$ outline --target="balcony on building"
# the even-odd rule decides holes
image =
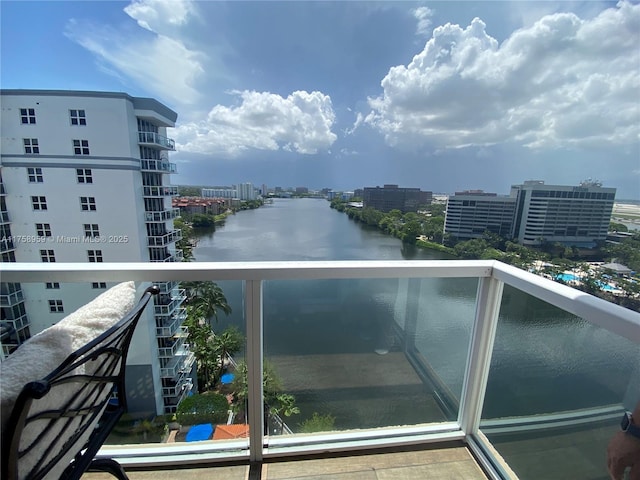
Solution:
[[[172,151],[175,150],[175,141],[172,139],[159,134],[154,132],[150,132],[138,131],[138,144],[145,146],[152,146],[154,147]]]
[[[160,372],[161,377],[166,378],[175,378],[180,375],[190,372],[195,360],[193,352],[189,351],[187,345],[182,345],[182,349],[179,349],[173,357],[161,367]]]
[[[233,474],[229,462],[249,471],[250,465],[267,465],[267,479],[286,468],[289,473],[276,478],[298,478],[301,472],[324,480],[354,478],[388,468],[389,478],[523,478],[607,478],[606,445],[620,429],[619,422],[640,371],[640,314],[529,272],[494,261],[455,261],[375,261],[192,263],[122,263],[118,264],[8,263],[0,265],[4,282],[69,282],[134,280],[142,285],[157,281],[169,299],[179,281],[213,281],[241,286],[243,327],[246,337],[248,439],[138,445],[105,445],[98,456],[116,457],[135,480],[137,470],[201,476]],[[317,397],[337,408],[349,427],[314,433],[296,431],[297,419],[282,417],[295,434],[280,434],[265,419],[263,364],[276,363],[278,371],[301,403]],[[166,411],[173,411],[184,391],[193,387],[188,379],[195,360],[187,345],[180,312],[170,317],[156,316],[157,333],[168,358],[161,358],[162,395]],[[360,282],[372,282],[371,298],[349,298],[349,287]],[[372,320],[362,327],[348,325],[356,308],[367,308]],[[532,359],[525,365],[503,363],[510,348]],[[380,349],[371,337],[377,325],[386,325],[379,339],[393,338],[387,349]],[[280,318],[283,303],[297,305],[297,318]],[[537,335],[522,335],[518,325],[540,324]],[[346,393],[355,394],[372,416],[358,411]],[[288,327],[275,338],[274,327],[279,321]],[[458,303],[464,285],[474,292]],[[283,354],[283,346],[296,350],[292,359]],[[275,285],[285,285],[287,294],[278,296]],[[328,286],[329,297],[320,295],[322,281]],[[338,344],[338,351],[322,350],[329,343]],[[620,362],[618,368],[610,368],[609,362]],[[515,374],[501,377],[505,370]]]
[[[178,188],[175,186],[143,186],[143,196],[155,198],[156,197],[170,197],[178,195]]]
[[[141,159],[141,171],[159,172],[171,174],[177,173],[177,168],[176,164],[163,159]]]
[[[0,253],[4,253],[15,250],[15,246],[12,239],[8,238],[1,238],[0,241]]]
[[[150,223],[163,223],[169,220],[172,220],[180,216],[180,212],[179,208],[172,208],[163,211],[153,212],[145,212],[145,222]]]
[[[178,241],[182,239],[182,233],[180,229],[176,229],[162,235],[152,236],[147,236],[147,245],[152,247],[155,246],[164,246],[169,245]]]
[[[2,282],[4,283],[0,283],[0,307],[11,307],[25,300],[21,287],[19,283],[6,283]]]
[[[2,211],[0,211],[0,224],[6,224],[10,223],[8,212]]]

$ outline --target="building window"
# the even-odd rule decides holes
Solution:
[[[100,250],[88,250],[88,259],[90,263],[101,263],[103,262],[102,251]]]
[[[60,284],[57,282],[47,282],[46,285],[46,289],[60,289]]]
[[[91,169],[86,169],[78,168],[80,169],[76,169],[77,179],[78,183],[82,183],[89,184],[93,183],[92,180],[92,173]]]
[[[50,224],[46,223],[36,223],[36,228],[37,236],[42,237],[52,237]]]
[[[95,198],[93,197],[80,197],[81,209],[83,211],[95,211],[96,209],[96,205]]]
[[[90,154],[89,149],[88,140],[73,139],[73,143],[74,153],[76,155],[88,155]]]
[[[64,312],[62,300],[48,300],[50,311],[52,313],[60,313]]]
[[[45,263],[53,263],[57,260],[55,260],[55,255],[54,250],[40,250],[40,254],[42,262]]]
[[[99,237],[99,231],[98,224],[84,224],[84,231],[85,237]]]
[[[43,181],[42,168],[36,167],[28,167],[27,170],[29,183],[43,183]]]
[[[46,197],[44,196],[31,196],[31,198],[33,210],[47,210]]]
[[[39,154],[39,148],[38,139],[36,138],[23,138],[24,153],[27,154]]]
[[[20,110],[21,124],[36,124],[35,109],[31,108],[21,108]]]
[[[11,251],[2,253],[0,257],[0,261],[7,263],[12,263],[16,262],[15,255],[14,251],[12,249]]]
[[[85,110],[70,110],[70,113],[71,125],[82,125],[82,126],[86,125],[86,121]]]
[[[93,282],[92,284],[92,288],[95,289],[106,289],[106,282]]]

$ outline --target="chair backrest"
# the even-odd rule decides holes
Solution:
[[[1,478],[9,480],[20,479],[36,480],[45,478],[58,479],[79,479],[86,470],[118,420],[126,410],[125,377],[125,367],[128,350],[136,325],[151,296],[159,292],[158,287],[150,287],[145,292],[135,308],[117,323],[88,344],[77,350],[43,379],[26,384],[17,399],[2,438]]]

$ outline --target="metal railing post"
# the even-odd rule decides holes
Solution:
[[[474,324],[470,343],[467,366],[462,391],[458,421],[462,430],[467,436],[476,434],[479,428],[496,331],[504,283],[492,277],[484,277],[479,279]]]
[[[249,432],[249,453],[251,462],[261,462],[263,457],[264,421],[263,372],[263,349],[262,280],[247,280],[245,284],[246,289],[245,296],[246,326],[247,337],[246,352],[248,393],[247,404],[248,419],[250,425]]]

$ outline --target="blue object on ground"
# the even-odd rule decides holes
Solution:
[[[213,432],[213,427],[210,423],[208,424],[201,424],[191,427],[187,433],[186,437],[186,441],[189,442],[207,440],[210,438]]]
[[[224,384],[231,384],[233,381],[235,377],[236,376],[232,373],[226,373],[221,376],[221,383]]]

